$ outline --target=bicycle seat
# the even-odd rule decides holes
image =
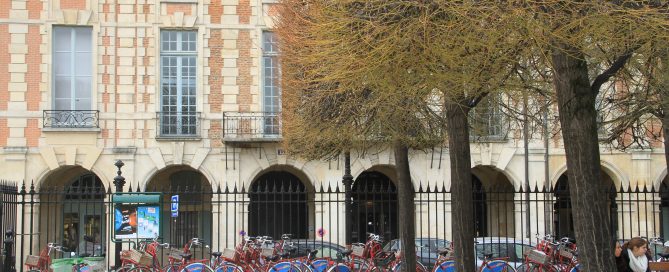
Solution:
[[[318,250],[317,249],[311,250],[307,249],[307,254],[313,256],[317,254],[318,252]]]
[[[450,254],[450,250],[446,249],[440,249],[438,252],[438,254],[445,257]]]
[[[484,253],[483,256],[488,259],[492,259],[493,253]]]
[[[348,257],[352,252],[352,250],[348,249],[347,250],[343,250],[341,253],[344,257]]]
[[[659,253],[658,255],[662,257],[663,258],[669,258],[669,253]]]
[[[187,261],[190,260],[191,256],[192,258],[192,253],[180,253],[180,255],[183,259]]]
[[[222,252],[212,252],[211,255],[217,258],[221,256],[222,256]]]
[[[284,252],[277,255],[282,258],[286,258],[291,255],[291,252]]]

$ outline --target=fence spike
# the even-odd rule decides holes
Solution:
[[[419,193],[425,193],[423,191],[422,182],[419,182],[418,194]]]
[[[34,180],[31,180],[30,193],[32,195],[36,194],[35,193],[35,189],[34,191],[35,187],[34,184]]]
[[[216,191],[219,195],[221,192],[221,188],[219,183],[217,186],[217,189]]]

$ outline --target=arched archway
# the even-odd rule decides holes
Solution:
[[[571,203],[570,191],[567,174],[565,171],[559,178],[554,187],[553,194],[555,200],[553,206],[553,224],[554,232],[557,237],[575,237],[575,233],[573,221],[573,213]],[[616,201],[617,197],[616,190],[616,186],[612,178],[604,171],[600,169],[600,174],[602,178],[599,185],[603,190],[607,189],[609,195],[608,199],[609,215],[612,235],[618,233],[618,206]]]
[[[162,213],[163,219],[162,234],[163,240],[169,242],[171,245],[182,246],[192,238],[197,237],[208,241],[212,241],[212,197],[211,186],[208,180],[203,174],[189,166],[183,165],[174,165],[157,172],[149,181],[145,188],[145,192],[159,192],[163,193],[163,202]],[[179,195],[178,216],[172,217],[170,204],[172,195]]]
[[[498,169],[491,166],[477,166],[472,169],[472,173],[475,225],[475,233],[476,237],[495,236],[510,237],[514,236],[515,228],[514,199],[515,190],[512,181],[502,172]]]
[[[278,239],[283,234],[292,234],[294,238],[302,239],[307,238],[311,235],[309,226],[313,226],[313,220],[310,215],[308,201],[308,190],[304,183],[295,175],[286,171],[270,171],[263,174],[254,180],[249,190],[249,197],[250,199],[248,221],[249,227],[248,232],[250,236],[267,235]]]
[[[380,235],[387,241],[398,238],[398,223],[397,190],[395,185],[388,176],[378,171],[373,171],[362,172],[354,181],[351,194],[353,214],[352,222],[353,226],[352,237],[352,241],[359,242],[365,242],[366,238],[366,233],[374,233]]]
[[[75,256],[88,255],[100,256],[104,253],[107,234],[107,212],[105,204],[106,190],[100,178],[94,173],[79,166],[63,166],[48,175],[39,186],[36,193],[40,203],[39,210],[39,217],[37,222],[25,222],[29,224],[38,224],[40,236],[40,247],[50,242],[60,243],[69,252]]]

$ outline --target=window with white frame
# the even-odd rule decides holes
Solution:
[[[53,109],[59,111],[91,110],[92,104],[92,27],[80,27],[54,26],[53,31]]]
[[[279,117],[281,110],[281,91],[279,85],[279,79],[280,73],[278,59],[278,45],[275,33],[271,32],[262,32],[262,49],[263,55],[262,59],[263,79],[262,106],[264,113],[264,135],[268,136],[280,134],[280,121]]]
[[[160,136],[196,136],[198,131],[198,114],[196,110],[196,83],[197,31],[162,30],[161,33],[161,57],[160,61],[161,69],[161,90],[160,97],[161,101],[160,124]]]
[[[488,95],[481,100],[478,105],[471,110],[469,114],[470,130],[470,135],[477,140],[501,140],[506,138],[507,128],[505,117],[500,105],[501,101],[501,96],[497,95]]]

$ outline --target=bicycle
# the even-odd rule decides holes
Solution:
[[[41,250],[38,256],[34,255],[29,255],[27,256],[24,264],[28,272],[49,272],[51,264],[52,264],[51,255],[52,250],[55,250],[59,252],[64,252],[65,248],[54,243],[48,243],[46,247]]]

